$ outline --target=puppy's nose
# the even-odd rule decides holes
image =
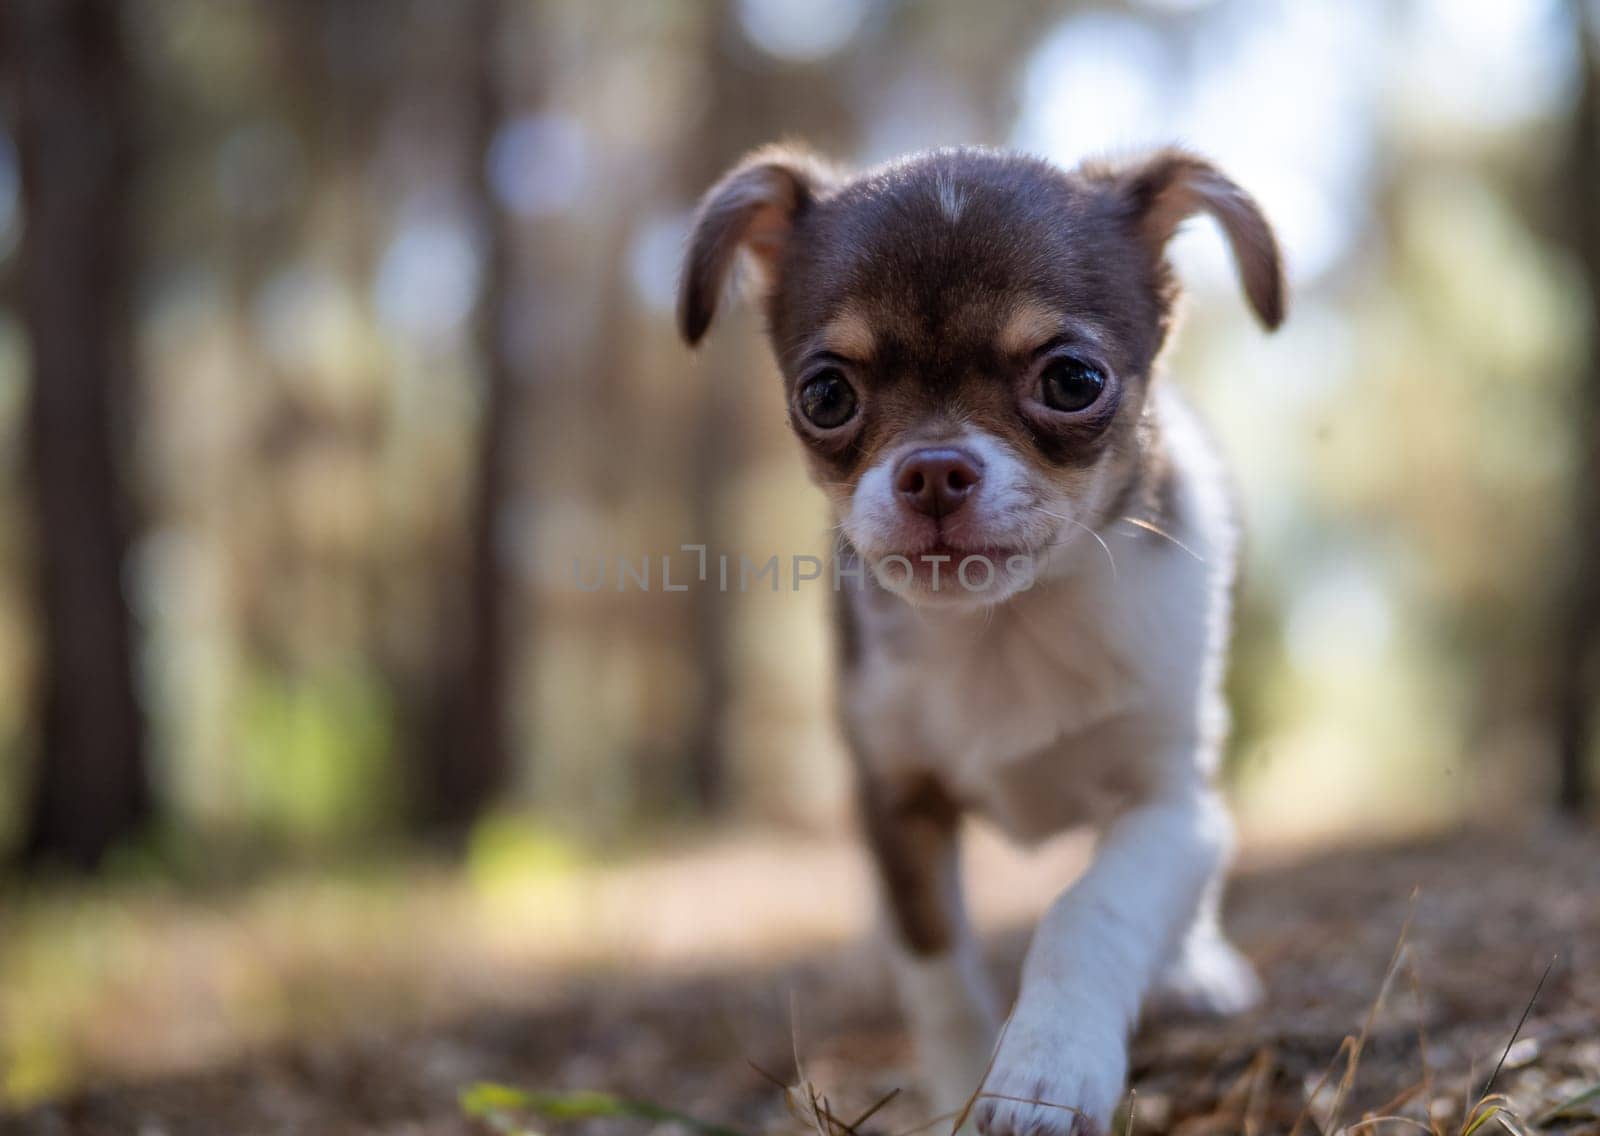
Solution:
[[[896,471],[895,488],[905,504],[917,512],[937,518],[950,514],[957,510],[976,488],[981,480],[981,465],[975,455],[961,449],[949,447],[919,449],[907,455],[900,463]]]

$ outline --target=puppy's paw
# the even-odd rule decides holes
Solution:
[[[1193,935],[1160,977],[1147,1002],[1147,1007],[1152,1013],[1203,1016],[1229,1016],[1254,1008],[1263,999],[1262,985],[1251,963],[1218,933]]]
[[[1126,1079],[1127,1059],[1124,1042],[1118,1037],[1074,1033],[1066,1023],[1034,1025],[1014,1021],[999,1049],[992,1068],[975,1105],[972,1115],[981,1136],[1106,1136]]]

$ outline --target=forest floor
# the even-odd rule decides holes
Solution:
[[[860,1133],[901,1134],[926,1121],[914,1092],[910,1048],[898,1025],[881,964],[855,922],[871,904],[858,862],[847,853],[787,849],[735,872],[713,856],[662,870],[628,892],[672,907],[683,925],[662,940],[507,994],[398,1025],[374,1001],[368,1020],[308,1038],[296,1034],[184,1071],[119,1079],[112,1075],[30,1109],[0,1115],[0,1134],[231,1136],[273,1133],[470,1136],[497,1130],[618,1135],[671,1129],[639,1119],[488,1121],[464,1116],[459,1095],[478,1081],[562,1092],[589,1088],[651,1103],[747,1134],[802,1134],[804,1129],[757,1066],[790,1083],[803,1076],[848,1120],[894,1089],[905,1087]],[[1263,973],[1270,994],[1263,1009],[1224,1023],[1148,1021],[1134,1043],[1132,1131],[1182,1134],[1285,1133],[1307,1112],[1307,1133],[1351,1125],[1367,1113],[1410,1117],[1375,1130],[1460,1133],[1487,1083],[1509,1098],[1505,1130],[1600,1134],[1600,1093],[1552,1118],[1552,1111],[1600,1083],[1600,834],[1547,829],[1518,835],[1483,831],[1396,845],[1316,852],[1297,858],[1246,856],[1230,892],[1228,926]],[[1079,843],[1016,879],[1017,904],[978,903],[998,970],[1010,972],[1026,940],[1021,922],[1048,893],[1044,876],[1084,854]],[[675,950],[679,937],[707,932],[760,948],[708,959]],[[1348,1094],[1335,1105],[1354,1036],[1363,1038]],[[844,910],[836,925],[808,924],[806,911]]]

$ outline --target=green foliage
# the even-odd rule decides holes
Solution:
[[[525,888],[531,882],[564,877],[587,861],[587,856],[577,844],[550,827],[526,816],[498,811],[482,819],[473,827],[468,846],[466,862],[467,873],[474,886],[482,891]]]
[[[1305,816],[1279,808],[1286,795],[1304,797],[1332,830],[1457,813],[1494,794],[1479,772],[1519,783],[1545,724],[1561,568],[1571,559],[1578,375],[1593,348],[1581,275],[1557,233],[1571,79],[1561,20],[1481,22],[1438,4],[1394,24],[1335,5],[1268,7],[1242,20],[1220,5],[1173,22],[1135,6],[1102,19],[1049,6],[1015,5],[974,37],[952,3],[899,11],[891,38],[858,32],[829,65],[870,79],[840,99],[815,99],[816,70],[726,49],[739,6],[647,5],[571,21],[563,4],[517,4],[510,52],[590,59],[601,72],[648,77],[656,98],[615,101],[602,85],[565,77],[499,125],[576,140],[538,167],[551,186],[580,186],[504,251],[509,278],[531,284],[506,361],[517,373],[516,456],[499,517],[514,606],[535,616],[511,632],[514,784],[528,786],[548,822],[608,846],[681,817],[691,770],[708,737],[723,740],[736,811],[817,823],[841,817],[849,800],[828,695],[825,605],[815,593],[733,597],[708,621],[688,596],[574,592],[570,560],[642,555],[720,536],[728,553],[815,549],[824,510],[787,430],[776,383],[729,382],[707,416],[704,384],[771,368],[749,312],[736,310],[698,365],[670,331],[676,230],[695,193],[746,145],[791,131],[847,162],[942,142],[1020,142],[1074,104],[1054,49],[1105,35],[1106,66],[1197,129],[1221,106],[1247,109],[1251,122],[1192,136],[1260,196],[1284,235],[1294,283],[1291,319],[1270,339],[1245,320],[1231,275],[1176,256],[1195,316],[1173,341],[1171,376],[1199,404],[1233,471],[1250,540],[1228,691],[1235,726],[1228,766],[1253,821],[1303,835]],[[437,739],[400,734],[399,719],[458,662],[457,615],[482,406],[473,305],[498,303],[468,222],[387,155],[438,154],[437,176],[470,182],[483,165],[463,150],[460,123],[395,114],[423,43],[440,53],[427,82],[468,90],[483,74],[460,6],[333,10],[175,0],[134,21],[135,91],[164,129],[139,141],[138,392],[124,427],[141,515],[129,592],[138,611],[153,769],[170,845],[214,865],[219,830],[249,850],[377,843],[392,833],[404,776],[391,743],[415,755]],[[0,297],[0,849],[16,837],[37,626],[24,491],[28,350],[15,287]],[[491,818],[473,838],[472,871],[480,884],[560,866],[572,849],[552,834]],[[1532,65],[1550,88],[1495,117],[1451,95],[1450,76],[1488,72],[1440,56],[1451,50],[1491,67]],[[1260,52],[1304,71],[1290,101],[1251,97],[1269,71],[1219,62]],[[1358,44],[1402,37],[1372,68],[1323,67],[1330,31]],[[1304,106],[1287,137],[1335,137],[1306,169],[1276,150],[1278,110]],[[733,134],[703,107],[724,86],[755,109]],[[1185,66],[1148,69],[1130,42],[1186,57],[1197,36],[1215,44]],[[933,84],[937,113],[901,113],[912,80]],[[585,183],[622,153],[642,176]],[[1295,230],[1310,232],[1323,265],[1295,257]],[[1349,787],[1333,797],[1305,790],[1320,771]],[[710,700],[703,680],[721,662],[729,687]],[[775,121],[769,108],[799,106],[805,121]],[[17,265],[0,231],[0,278]],[[533,177],[512,160],[496,177]]]
[[[699,1136],[749,1136],[740,1131],[696,1118],[649,1102],[627,1099],[596,1091],[546,1092],[530,1091],[492,1083],[479,1083],[463,1091],[460,1098],[462,1110],[470,1117],[483,1120],[500,1132],[525,1136],[533,1131],[519,1126],[515,1118],[516,1113],[530,1113],[549,1120],[562,1121],[627,1118],[680,1125]]]
[[[348,843],[389,830],[395,820],[399,788],[390,758],[393,732],[393,709],[385,689],[369,671],[352,667],[312,677],[259,670],[250,676],[243,693],[237,736],[245,807],[251,825],[270,836],[300,845]]]

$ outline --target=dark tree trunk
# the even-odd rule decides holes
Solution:
[[[726,722],[733,691],[731,598],[710,583],[716,579],[714,567],[710,580],[690,591],[689,655],[700,679],[698,697],[685,739],[687,787],[690,804],[704,816],[726,811],[729,796]],[[733,481],[739,455],[732,437],[736,415],[737,360],[730,354],[733,344],[722,341],[707,344],[700,354],[692,459],[690,466],[691,528],[694,543],[706,544],[708,563],[714,565],[719,554],[732,554],[731,529],[722,490]],[[763,140],[761,92],[746,60],[733,56],[739,42],[733,5],[723,0],[704,9],[706,68],[711,112],[686,162],[690,195],[702,194],[734,160]]]
[[[57,860],[88,868],[147,819],[151,804],[144,759],[142,714],[134,692],[132,621],[124,589],[128,544],[128,512],[119,473],[116,421],[130,400],[132,352],[128,289],[131,176],[130,86],[116,3],[111,0],[9,0],[1,20],[19,93],[18,139],[26,213],[20,285],[33,358],[27,417],[41,640],[37,696],[38,760],[23,852],[27,861]]]
[[[1589,356],[1586,373],[1579,380],[1576,399],[1577,455],[1574,538],[1576,542],[1566,598],[1561,608],[1563,645],[1557,667],[1556,729],[1559,752],[1558,807],[1572,815],[1583,815],[1589,808],[1592,796],[1590,763],[1600,702],[1600,207],[1600,68],[1592,4],[1574,0],[1573,9],[1582,62],[1579,96],[1573,122],[1569,164],[1564,177],[1575,249],[1587,286],[1589,315]]]
[[[502,13],[499,0],[477,0],[468,31],[474,37],[472,135],[467,152],[473,165],[473,187],[483,223],[486,251],[474,329],[482,391],[476,459],[469,499],[467,563],[458,601],[446,607],[459,613],[459,624],[441,629],[459,645],[445,677],[436,740],[422,756],[418,814],[425,829],[448,841],[457,843],[509,779],[510,759],[508,702],[511,667],[510,589],[502,533],[511,487],[510,436],[515,378],[505,350],[512,232],[488,178],[486,158],[503,110],[496,58]]]
[[[731,543],[722,491],[729,482],[735,458],[728,440],[733,430],[726,392],[728,383],[738,377],[727,374],[726,366],[705,367],[692,476],[694,541],[706,544],[710,579],[692,589],[691,653],[700,675],[700,691],[688,740],[688,769],[693,805],[703,815],[715,815],[727,809],[729,793],[726,723],[733,692],[731,597],[714,586],[716,557],[729,551]]]

